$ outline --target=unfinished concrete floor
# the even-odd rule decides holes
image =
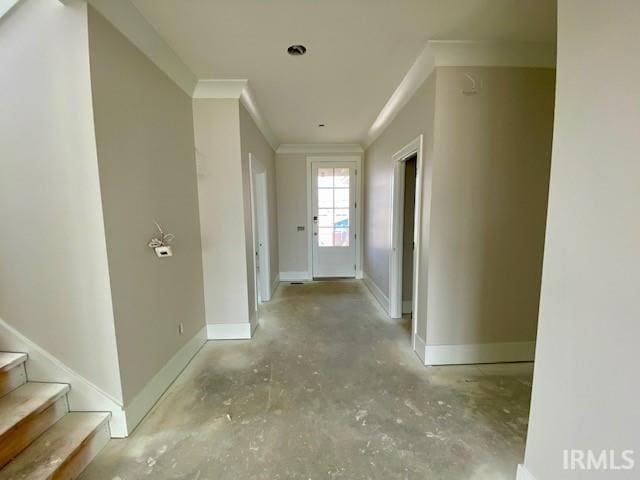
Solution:
[[[129,439],[112,440],[81,477],[85,480],[184,479],[200,480],[289,479],[329,479],[514,480],[517,463],[522,462],[528,415],[532,372],[531,364],[439,367],[425,368],[411,350],[407,325],[386,319],[360,281],[337,281],[299,285],[281,284],[273,300],[262,307],[261,322],[253,340],[208,342]]]

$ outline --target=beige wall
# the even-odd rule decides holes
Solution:
[[[246,215],[245,211],[244,174],[241,155],[239,100],[235,99],[193,99],[195,139],[199,165],[198,185],[200,209],[206,314],[208,324],[248,323],[255,315],[253,298],[250,294],[248,282],[250,272],[247,261],[247,239],[245,229]],[[251,293],[254,284],[251,278]]]
[[[640,202],[640,106],[635,92],[640,81],[640,56],[628,54],[640,48],[637,32],[640,18],[637,1],[560,0],[558,20],[558,68],[556,113],[538,339],[529,432],[527,441],[525,466],[537,480],[640,479],[640,455],[639,448],[640,406],[636,367],[640,361],[638,346],[640,335],[640,223],[638,213]],[[597,456],[603,450],[615,450],[617,465],[622,464],[621,452],[634,449],[635,469],[591,472],[563,470],[563,449],[592,449]]]
[[[278,155],[276,162],[277,203],[279,267],[279,272],[308,272],[308,249],[307,214],[306,169],[306,155]],[[304,226],[305,231],[297,231],[297,226]]]
[[[429,223],[431,188],[431,174],[433,159],[433,123],[436,77],[432,73],[408,103],[376,141],[368,148],[365,155],[364,182],[364,271],[388,298],[389,292],[389,264],[391,248],[391,202],[394,167],[391,156],[420,135],[424,134],[423,173],[423,186],[421,264],[419,268],[420,282],[422,294],[419,300],[419,309],[422,313],[418,319],[418,326],[423,338],[426,327],[427,271],[429,252]]]
[[[74,2],[64,7],[56,1],[23,0],[0,21],[0,163],[0,318],[117,400],[122,400],[110,291],[91,100],[86,3]]]
[[[125,404],[134,397],[186,342],[202,330],[205,324],[198,203],[191,99],[96,11],[89,7],[89,42],[98,158],[118,349]],[[156,232],[155,219],[168,231],[175,234],[172,258],[158,259],[147,243]],[[185,332],[180,336],[177,328],[182,322]]]
[[[277,198],[276,197],[276,180],[275,153],[258,128],[244,106],[240,104],[240,133],[243,170],[243,183],[245,191],[245,230],[252,233],[246,235],[246,239],[250,248],[248,254],[253,262],[252,241],[253,236],[250,209],[246,209],[250,204],[250,199],[246,197],[250,190],[248,166],[249,153],[252,154],[265,170],[267,182],[269,236],[270,278],[272,283],[276,280],[279,270]],[[250,275],[253,277],[253,270]]]
[[[427,343],[434,345],[515,342],[535,341],[546,213],[552,132],[554,95],[554,71],[549,69],[486,67],[446,67],[437,69],[434,163],[429,263],[429,289]],[[465,95],[461,93],[467,83],[465,74],[473,74],[483,86],[477,95]]]

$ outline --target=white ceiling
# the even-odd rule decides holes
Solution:
[[[185,0],[131,0],[141,13],[200,79],[249,79],[261,112],[281,143],[361,143],[380,111],[430,39],[503,41],[532,41],[555,42],[556,0]],[[285,51],[290,44],[305,44],[309,52],[303,57],[291,57]],[[326,128],[318,128],[318,123],[326,123]]]

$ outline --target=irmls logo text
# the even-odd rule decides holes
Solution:
[[[603,450],[599,451],[572,449],[563,451],[563,468],[566,470],[631,470],[635,468],[634,450],[625,450],[621,452],[614,450]]]

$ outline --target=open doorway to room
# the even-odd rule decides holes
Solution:
[[[389,311],[391,318],[404,319],[411,336],[412,345],[415,350],[415,343],[418,309],[418,287],[420,254],[422,171],[422,135],[401,149],[393,157],[394,171],[392,206],[392,250],[390,266]]]
[[[268,185],[267,172],[263,165],[250,153],[251,201],[254,260],[254,278],[256,294],[256,310],[259,303],[269,301],[272,295],[270,277],[269,239],[268,198]]]

